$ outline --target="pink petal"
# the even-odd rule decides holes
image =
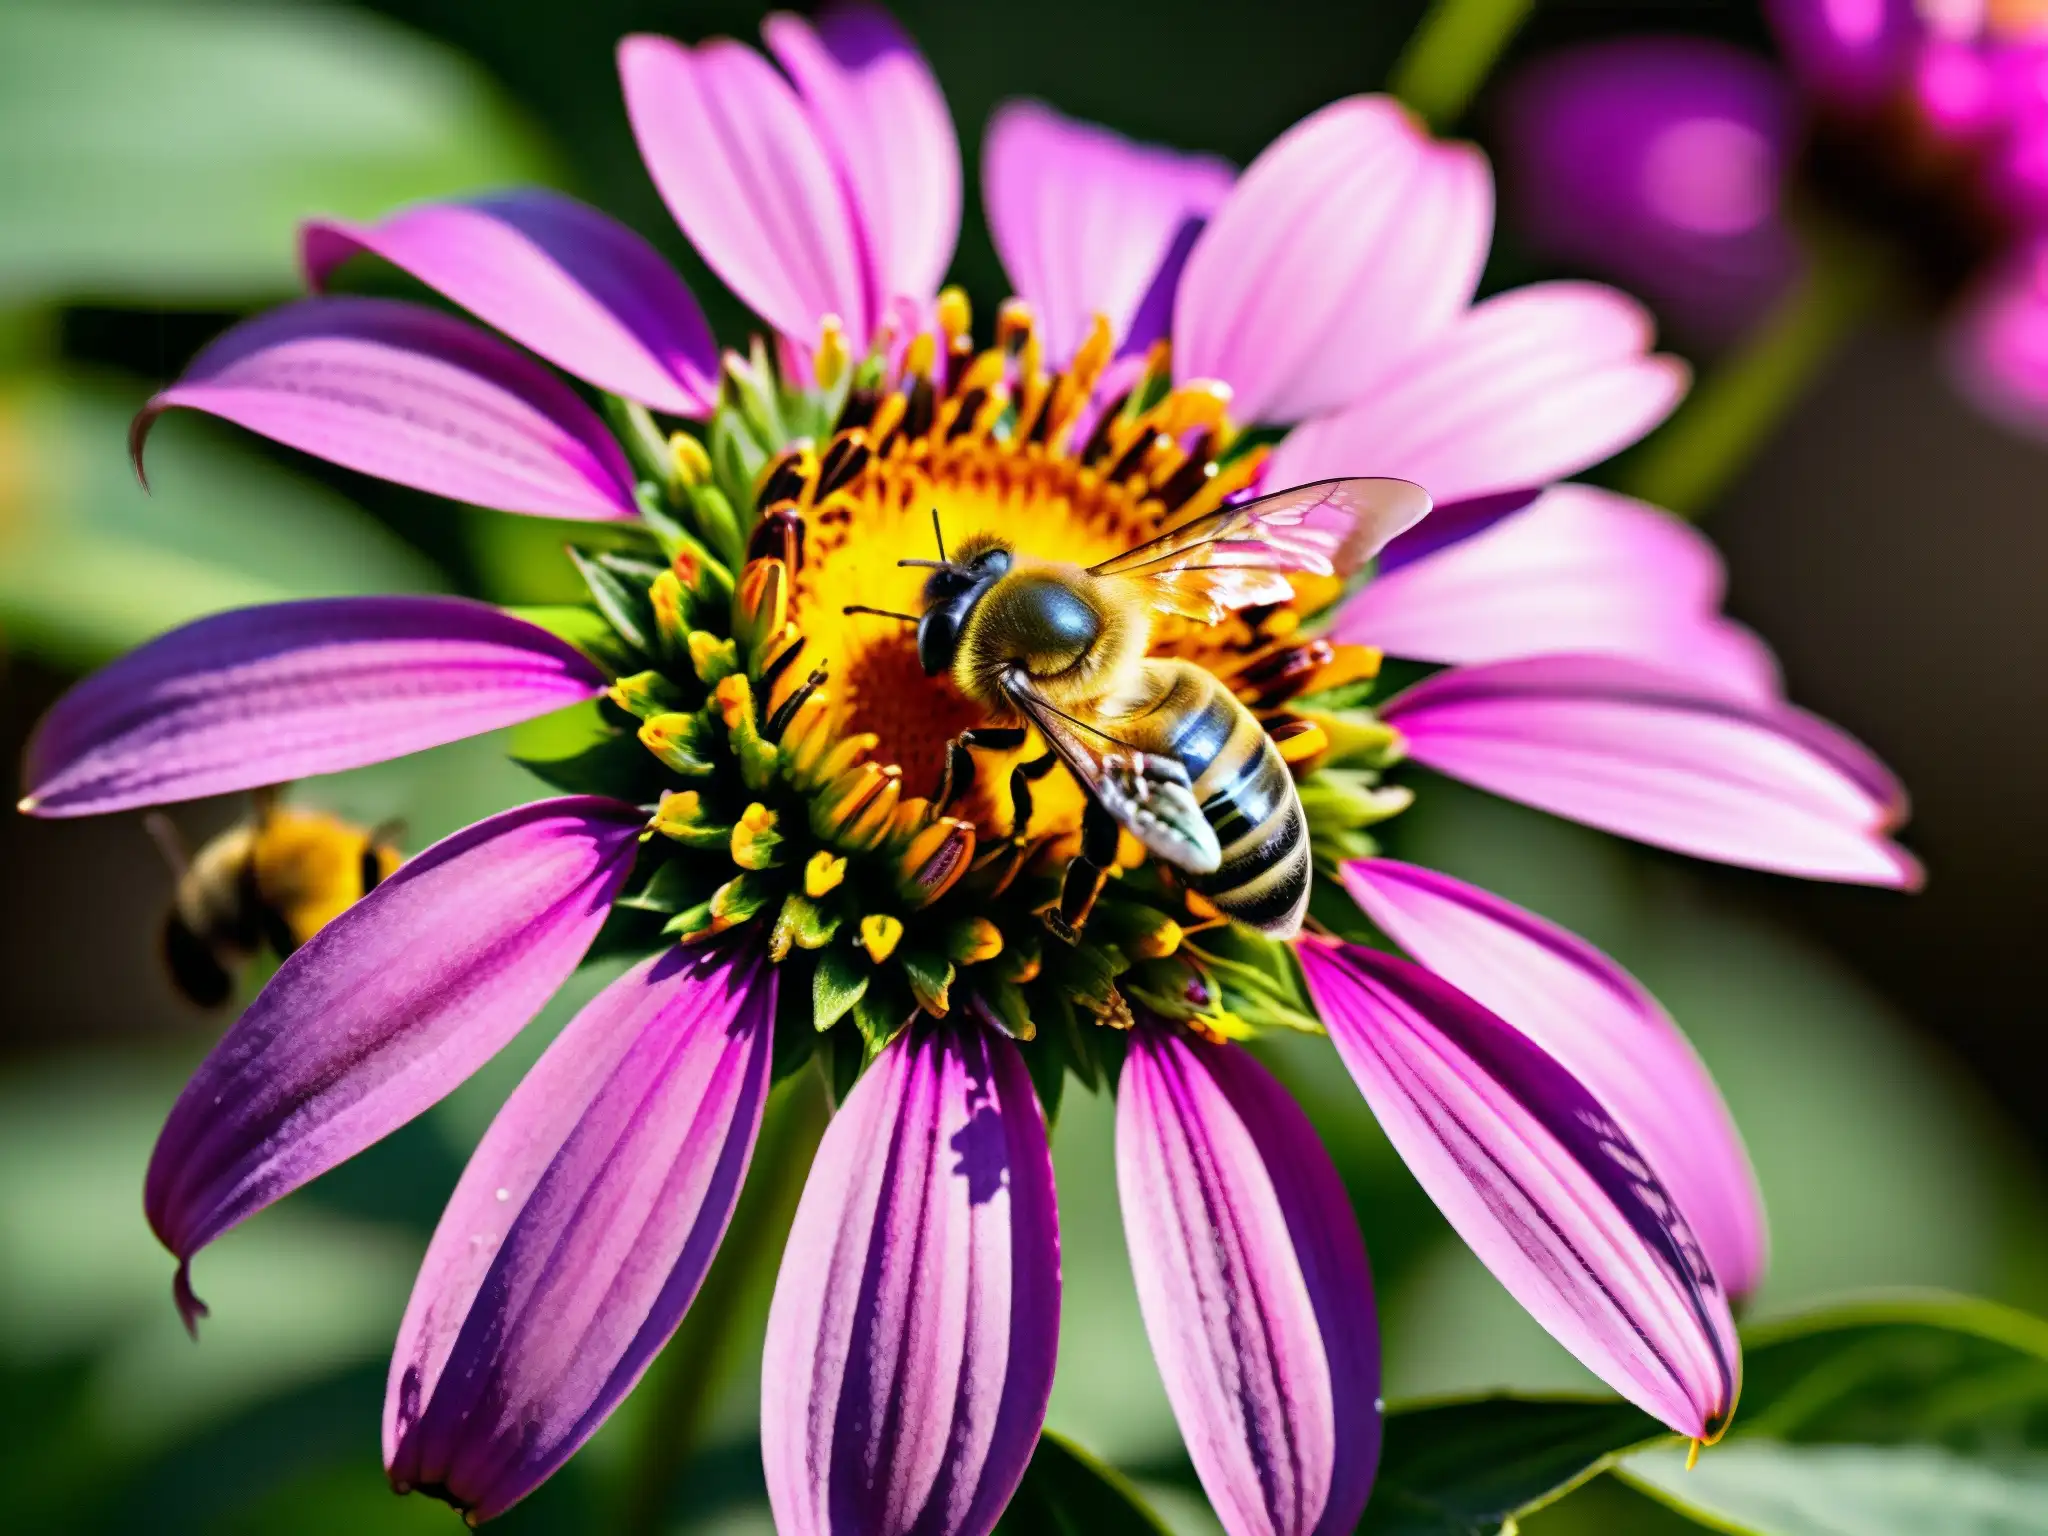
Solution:
[[[1765,0],[1764,12],[1780,47],[1802,84],[1817,95],[1860,109],[1876,106],[1887,93],[1903,82],[1925,28],[1914,0]]]
[[[384,1455],[394,1486],[428,1488],[477,1519],[496,1516],[551,1475],[609,1415],[680,1323],[725,1233],[751,1155],[769,1083],[777,975],[758,949],[686,950],[670,947],[611,985],[575,1017],[507,1101],[475,1152],[435,1232],[405,1316],[390,1373],[384,1419]]]
[[[1456,1230],[1522,1305],[1572,1353],[1617,1391],[1685,1436],[1711,1440],[1723,1429],[1739,1395],[1740,1355],[1727,1299],[1656,1170],[1584,1085],[1527,1037],[1454,988],[1408,961],[1357,946],[1309,942],[1299,948],[1309,987],[1338,1051],[1390,1141]]]
[[[998,108],[984,138],[982,180],[989,227],[1015,293],[1033,305],[1050,359],[1070,359],[1097,314],[1107,316],[1113,336],[1124,338],[1183,227],[1210,215],[1229,191],[1234,174],[1225,161],[1143,145],[1033,102],[1009,102]]]
[[[1435,675],[1388,702],[1380,715],[1403,734],[1413,760],[1482,788],[1603,829],[1699,857],[1820,879],[1894,886],[1915,886],[1921,875],[1915,860],[1883,835],[1905,817],[1904,790],[1864,746],[1824,722],[1787,705],[1751,700],[1666,670],[1617,657],[1549,656],[1460,668]]]
[[[839,168],[863,239],[869,275],[869,313],[879,317],[890,302],[901,297],[928,306],[943,280],[957,241],[961,210],[960,150],[945,99],[925,60],[895,21],[876,5],[841,3],[826,7],[813,24],[788,13],[772,14],[762,25],[766,44],[794,81],[825,148]]]
[[[1176,373],[1183,378],[1218,378],[1233,387],[1235,419],[1246,422],[1290,422],[1340,408],[1450,322],[1471,298],[1486,256],[1492,224],[1492,181],[1483,157],[1469,145],[1439,144],[1391,97],[1354,97],[1329,105],[1292,127],[1255,160],[1217,211],[1189,258],[1178,298],[1173,337]],[[1279,485],[1335,476],[1319,473],[1275,479]],[[1401,473],[1372,465],[1333,473]]]
[[[151,641],[71,688],[38,724],[24,757],[25,811],[51,817],[87,815],[225,793],[363,766],[520,722],[599,695],[606,680],[594,663],[553,634],[482,603],[448,597],[396,596],[304,600],[208,616]]]
[[[1290,1536],[1348,1536],[1356,1525],[1377,1469],[1381,1435],[1377,1322],[1364,1246],[1342,1182],[1303,1112],[1266,1070],[1238,1047],[1206,1044],[1175,1028],[1144,1022],[1132,1036],[1118,1089],[1117,1158],[1120,1199],[1138,1294],[1152,1348],[1196,1470],[1226,1531]]]
[[[2048,439],[2048,240],[2037,240],[1993,267],[1977,283],[1956,315],[1945,349],[1949,366],[1961,390],[1988,416],[2032,437]]]
[[[1551,282],[1515,289],[1477,305],[1344,410],[1306,422],[1281,442],[1267,471],[1278,484],[1362,472],[1417,480],[1441,502],[1549,483],[1599,462],[1641,437],[1668,414],[1688,386],[1688,369],[1675,357],[1648,354],[1653,326],[1642,306],[1615,290],[1591,283]]]
[[[1535,1042],[1604,1104],[1670,1190],[1723,1286],[1737,1297],[1753,1293],[1763,1276],[1767,1235],[1761,1193],[1735,1125],[1708,1072],[1676,1025],[1648,992],[1612,959],[1581,939],[1508,901],[1444,875],[1390,859],[1378,858],[1344,864],[1342,882],[1370,919],[1414,959]]]
[[[162,412],[175,406],[202,410],[336,464],[429,492],[501,510],[576,519],[617,520],[637,517],[633,475],[618,445],[591,408],[545,368],[471,325],[422,306],[374,298],[313,298],[276,309],[230,329],[197,356],[179,381],[153,398],[135,420],[130,444],[139,469],[148,429]]]
[[[1476,663],[1558,652],[1614,653],[1664,665],[1760,700],[1776,696],[1779,678],[1768,652],[1750,633],[1719,615],[1725,575],[1717,551],[1698,531],[1655,507],[1591,487],[1565,484],[1479,533],[1380,575],[1343,608],[1332,633],[1339,640],[1373,644],[1396,656],[1441,663]]]
[[[459,203],[429,204],[402,211],[372,226],[332,220],[312,220],[301,229],[302,260],[312,287],[323,289],[335,268],[361,250],[378,255],[560,367],[604,389],[674,415],[708,416],[718,396],[718,351],[707,324],[683,281],[645,239],[600,212],[553,192],[527,190]]]
[[[913,1024],[872,1063],[825,1132],[800,1204],[771,1305],[763,1368],[762,1451],[776,1527],[787,1536],[857,1531],[866,1536],[987,1536],[1023,1476],[1047,1408],[1057,1343],[1060,1284],[1057,1213],[1044,1123],[1023,1060],[1006,1036],[950,1024],[940,1029]]]
[[[571,797],[526,805],[475,824],[424,851],[294,952],[201,1065],[170,1114],[150,1162],[144,1200],[151,1227],[180,1261],[179,1293],[190,1323],[202,1309],[191,1296],[185,1275],[192,1255],[232,1226],[397,1129],[447,1095],[515,1035],[577,965],[631,869],[645,815],[629,805],[596,797]]]
[[[837,315],[856,349],[865,349],[873,319],[865,292],[859,223],[836,170],[794,89],[763,57],[743,45],[719,38],[692,49],[658,36],[636,35],[623,40],[617,53],[628,113],[644,161],[666,205],[700,254],[732,291],[780,332],[806,348],[815,345],[824,316]]]

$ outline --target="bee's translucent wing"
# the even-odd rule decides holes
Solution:
[[[1176,760],[1130,747],[1092,720],[1065,712],[1044,697],[1020,670],[1012,670],[1003,683],[1004,694],[1033,723],[1095,801],[1157,857],[1193,874],[1211,874],[1221,865],[1221,847],[1192,790],[1184,767]]]

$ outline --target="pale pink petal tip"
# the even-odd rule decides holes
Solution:
[[[392,263],[538,354],[592,384],[661,411],[689,417],[705,417],[717,402],[719,354],[707,323],[680,277],[643,238],[607,216],[559,193],[528,189],[464,202],[429,204],[401,211],[372,226],[317,219],[301,227],[301,257],[311,286],[322,290],[337,267],[357,252],[370,252]]]
[[[800,346],[815,346],[824,316],[838,316],[856,349],[865,348],[878,310],[870,303],[857,210],[840,172],[795,87],[760,54],[736,42],[719,38],[691,48],[659,36],[635,35],[619,43],[618,60],[629,118],[648,171],[672,215],[703,259],[737,296],[777,330]]]
[[[1444,981],[1408,961],[1362,947],[1311,942],[1299,950],[1312,995],[1341,1056],[1390,1141],[1454,1228],[1521,1304],[1573,1354],[1618,1392],[1684,1436],[1711,1441],[1724,1429],[1738,1397],[1742,1361],[1726,1294],[1653,1163],[1582,1083],[1529,1038]]]
[[[509,1098],[478,1147],[438,1225],[408,1306],[390,1371],[383,1424],[387,1471],[396,1488],[427,1488],[478,1520],[498,1515],[554,1473],[605,1420],[681,1322],[719,1246],[740,1193],[768,1090],[777,973],[757,947],[665,951],[617,980],[577,1015]]]
[[[515,1035],[578,964],[631,868],[645,814],[626,804],[596,797],[569,797],[523,806],[478,823],[423,851],[294,952],[201,1065],[174,1105],[152,1155],[145,1184],[145,1210],[154,1232],[181,1262],[177,1296],[189,1322],[193,1309],[188,1267],[191,1255],[240,1221],[384,1137],[443,1098]]]
[[[1390,97],[1354,97],[1328,105],[1290,128],[1254,161],[1213,216],[1188,258],[1174,313],[1175,370],[1183,377],[1218,379],[1232,386],[1234,415],[1244,422],[1286,423],[1335,410],[1362,396],[1375,379],[1396,371],[1455,319],[1472,297],[1491,241],[1493,182],[1484,158],[1470,146],[1435,143],[1408,112]],[[1282,484],[1354,473],[1395,473],[1369,461],[1272,482]]]
[[[232,611],[198,620],[140,647],[68,690],[37,725],[24,758],[25,810],[47,817],[90,815],[249,789],[371,764],[523,721],[599,695],[606,682],[596,665],[555,635],[485,604],[446,596],[322,598]]]
[[[1457,668],[1434,675],[1388,702],[1381,717],[1400,731],[1412,760],[1478,787],[1599,828],[1701,858],[1817,879],[1910,888],[1922,878],[1917,861],[1885,835],[1903,822],[1908,804],[1898,780],[1860,743],[1824,721],[1782,703],[1751,698],[1672,670],[1617,656],[1557,655]]]
[[[1211,1045],[1157,1021],[1142,1021],[1131,1037],[1117,1095],[1117,1163],[1120,1200],[1141,1309],[1166,1390],[1203,1487],[1227,1530],[1346,1536],[1355,1528],[1375,1476],[1381,1441],[1378,1325],[1364,1246],[1341,1179],[1301,1110],[1282,1086],[1240,1047]]]
[[[526,355],[459,319],[422,306],[382,299],[325,296],[282,306],[232,328],[199,353],[178,381],[148,402],[131,429],[131,449],[140,473],[144,443],[155,420],[171,407],[200,410],[346,468],[454,499],[500,510],[583,520],[623,520],[638,517],[633,475],[622,451],[595,412],[567,384]]]
[[[1674,409],[1691,381],[1688,367],[1676,357],[1651,353],[1653,322],[1639,303],[1612,288],[1584,282],[1549,282],[1507,291],[1455,316],[1432,340],[1344,408],[1303,424],[1280,443],[1268,472],[1275,484],[1369,471],[1416,480],[1442,503],[1551,483],[1602,461],[1645,435]]]
[[[1736,1297],[1753,1293],[1764,1275],[1767,1231],[1761,1193],[1738,1131],[1717,1087],[1677,1025],[1639,982],[1596,947],[1513,903],[1447,876],[1388,858],[1348,862],[1340,872],[1346,889],[1379,928],[1419,962],[1545,1049],[1610,1110],[1671,1191],[1721,1281]]]
[[[950,1024],[942,1030],[913,1024],[875,1059],[834,1117],[816,1154],[775,1285],[762,1370],[762,1454],[777,1531],[793,1536],[859,1531],[877,1536],[988,1536],[1024,1474],[1046,1412],[1057,1344],[1060,1286],[1057,1215],[1044,1122],[1022,1057],[1006,1036]]]
[[[990,229],[1015,293],[1033,306],[1050,359],[1070,359],[1098,314],[1107,319],[1114,337],[1127,347],[1144,345],[1164,331],[1163,320],[1147,324],[1153,335],[1132,334],[1177,250],[1183,260],[1194,229],[1215,210],[1233,183],[1228,163],[1137,143],[1034,102],[1009,102],[997,108],[984,138],[982,183]],[[1170,306],[1170,275],[1160,307]]]
[[[1449,542],[1381,571],[1340,613],[1333,637],[1372,645],[1400,657],[1440,663],[1469,664],[1569,652],[1627,655],[1712,682],[1757,700],[1772,699],[1780,689],[1776,666],[1767,649],[1750,632],[1720,615],[1725,576],[1719,555],[1700,532],[1658,508],[1589,486],[1562,485],[1469,537]],[[1435,511],[1415,532],[1426,541],[1437,518],[1456,507]]]

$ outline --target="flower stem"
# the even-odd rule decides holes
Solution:
[[[1690,519],[1700,517],[1770,438],[1775,427],[1805,394],[1843,343],[1892,288],[1892,275],[1874,246],[1838,228],[1816,222],[1803,228],[1807,265],[1804,274],[1741,340],[1699,380],[1679,410],[1656,432],[1617,466],[1616,488]]]
[[[1390,89],[1439,131],[1458,120],[1532,8],[1535,0],[1434,0],[1390,74]]]
[[[725,1239],[685,1320],[638,1389],[652,1398],[630,1466],[618,1530],[625,1536],[653,1536],[668,1528],[676,1491],[718,1393],[732,1369],[734,1340],[748,1331],[734,1326],[737,1312],[769,1282],[782,1250],[810,1162],[829,1115],[822,1075],[802,1070],[783,1085],[769,1102],[744,1191]]]

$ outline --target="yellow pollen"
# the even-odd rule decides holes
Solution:
[[[813,899],[820,899],[838,887],[844,880],[847,868],[846,857],[821,849],[812,855],[805,868],[804,886],[806,895]]]
[[[887,961],[893,954],[903,935],[904,928],[900,920],[888,914],[870,914],[862,919],[860,927],[860,940],[871,960],[878,965]]]

